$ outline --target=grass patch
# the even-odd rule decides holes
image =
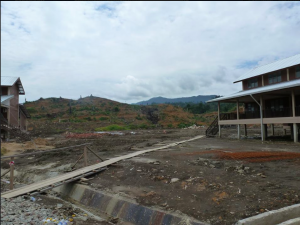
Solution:
[[[110,125],[105,127],[96,128],[95,131],[117,131],[124,130],[128,130],[128,128],[123,126],[112,124],[114,125]]]
[[[7,149],[3,147],[1,147],[1,156],[3,156],[6,152],[7,154]]]

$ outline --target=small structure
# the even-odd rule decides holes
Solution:
[[[25,92],[23,86],[19,77],[13,77],[1,76],[1,115],[0,113],[1,119],[1,138],[8,138],[9,132],[16,129],[23,130],[27,130],[27,118],[30,118],[30,114],[28,113],[26,109],[23,105],[19,104],[19,95],[25,95]]]
[[[273,136],[274,134],[274,124],[281,124],[290,126],[292,135],[294,142],[298,142],[299,138],[300,112],[300,54],[287,58],[262,66],[252,69],[233,83],[242,82],[243,90],[227,96],[214,99],[206,102],[218,102],[218,116],[215,121],[211,125],[207,131],[206,135],[216,135],[219,131],[219,136],[221,136],[221,125],[236,125],[239,139],[241,134],[239,126],[244,125],[245,131],[245,135],[247,134],[246,125],[249,124],[261,124],[261,135],[263,142],[266,138],[267,134],[267,125],[271,124]],[[223,102],[231,103],[235,102],[237,106],[237,113],[220,113],[220,103],[225,103]],[[239,113],[239,107],[242,103],[244,106],[244,111]]]

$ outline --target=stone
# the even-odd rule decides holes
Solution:
[[[170,183],[174,183],[180,180],[178,179],[180,178],[172,178],[170,182]]]

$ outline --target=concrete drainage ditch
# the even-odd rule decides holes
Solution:
[[[241,220],[236,223],[236,225],[300,225],[300,204],[296,204],[291,206],[285,207],[280,209],[267,212],[251,217]]]
[[[126,198],[122,196],[110,194],[103,191],[94,190],[88,186],[79,184],[73,182],[53,189],[56,192],[60,193],[63,198],[92,210],[98,214],[103,218],[117,218],[127,224],[156,225],[162,224],[167,225],[201,225],[206,224],[188,216],[178,213],[167,212],[153,207],[147,207],[137,204],[134,200]],[[271,211],[264,213],[238,221],[235,225],[300,225],[300,204],[290,206],[280,209]],[[33,168],[36,170],[42,170],[52,168],[51,170],[39,175],[34,174],[29,171],[15,171],[15,175],[20,184],[15,186],[22,186],[29,181],[36,182],[56,175],[69,168],[71,164],[58,167],[52,164],[51,164]],[[9,175],[5,175],[6,179]]]
[[[203,223],[185,215],[182,215],[178,213],[173,213],[167,212],[153,208],[146,207],[138,204],[131,200],[118,195],[113,195],[102,191],[94,190],[87,186],[79,184],[70,183],[65,185],[58,187],[52,190],[60,193],[64,197],[72,200],[85,206],[97,211],[105,217],[113,217],[128,223],[130,224],[143,225],[156,225],[160,224],[169,225],[207,225],[207,223]]]

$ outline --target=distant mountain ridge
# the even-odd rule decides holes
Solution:
[[[187,97],[177,98],[173,98],[155,97],[150,99],[146,101],[143,101],[135,103],[137,105],[150,105],[155,103],[155,104],[174,103],[181,103],[179,102],[188,103],[196,103],[205,102],[209,100],[217,97],[217,95],[201,95],[197,96]]]

